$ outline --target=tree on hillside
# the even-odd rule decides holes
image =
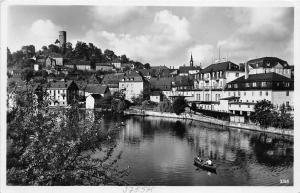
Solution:
[[[179,96],[181,97],[177,97],[173,103],[173,108],[174,112],[178,115],[184,112],[186,107],[187,107],[187,103],[185,99],[186,98]]]
[[[89,48],[87,44],[85,42],[77,41],[74,51],[74,57],[78,59],[87,59],[88,61],[89,57]]]
[[[112,62],[116,57],[115,53],[111,50],[107,49],[105,50],[103,56],[104,54],[104,58],[105,62]]]
[[[264,100],[257,102],[254,107],[254,112],[251,114],[250,118],[253,122],[258,123],[264,128],[266,128],[272,125],[273,121],[275,121],[276,117],[274,110],[274,107],[270,101],[264,99]]]
[[[26,46],[22,46],[22,50],[26,57],[29,58],[33,57],[35,54],[35,46],[33,45],[28,45]]]
[[[129,60],[126,55],[121,55],[121,59],[120,57],[121,63],[128,63],[129,61]]]
[[[53,44],[49,44],[51,45],[48,45],[48,50],[51,54],[51,52],[54,53],[59,53],[57,54],[61,53],[61,50],[59,46]]]
[[[143,66],[147,69],[150,69],[150,65],[151,64],[147,63]]]

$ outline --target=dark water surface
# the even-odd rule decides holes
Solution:
[[[178,121],[173,119],[150,117],[117,117],[107,113],[104,117],[103,126],[107,128],[116,123],[124,121],[126,127],[120,131],[116,153],[121,153],[121,158],[117,163],[119,167],[124,168],[130,165],[130,174],[124,178],[130,184],[142,183],[146,185],[174,185],[178,186],[187,185],[202,185],[206,186],[229,185],[236,185],[240,186],[247,185],[293,185],[293,139],[277,135],[234,129],[228,129],[203,123],[187,121]],[[217,165],[217,173],[215,174],[199,168],[193,165],[193,158],[199,153],[204,158],[211,158]],[[285,179],[290,183],[282,183]],[[98,156],[96,152],[94,156]]]

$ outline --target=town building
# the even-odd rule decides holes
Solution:
[[[70,104],[74,101],[78,99],[78,87],[75,82],[70,80],[71,81],[64,81],[50,82],[50,84],[47,88],[47,92],[49,96],[50,102],[50,106],[66,106]]]
[[[92,109],[96,108],[100,105],[101,101],[102,98],[100,94],[91,94],[87,96],[86,99],[86,109]]]
[[[78,71],[79,70],[83,70],[90,71],[91,69],[91,62],[89,61],[79,60],[81,61],[77,61],[76,60],[75,65]]]
[[[95,70],[97,71],[101,70],[99,71],[106,71],[104,72],[111,71],[112,71],[114,67],[112,64],[108,63],[95,63]]]
[[[163,96],[161,92],[159,91],[154,91],[150,93],[150,101],[158,103],[162,101],[163,100]]]
[[[89,96],[91,94],[98,94],[105,98],[106,97],[111,96],[111,93],[108,87],[109,86],[106,86],[98,84],[89,84],[86,86],[85,93],[85,97]]]
[[[269,101],[277,108],[278,108],[283,104],[292,108],[294,105],[293,101],[294,81],[286,76],[281,75],[274,72],[267,73],[253,74],[246,75],[228,83],[225,89],[225,97],[232,98],[228,102],[228,111],[231,113],[243,115],[250,115],[251,112],[254,111],[254,106],[257,102],[265,99]]]
[[[145,80],[143,76],[141,76],[138,72],[134,71],[132,71],[127,73],[126,73],[125,77],[121,79],[121,80],[119,83],[119,91],[123,92],[125,94],[125,98],[131,102],[133,97],[138,97],[143,91],[148,90],[150,89],[149,84],[149,82]]]
[[[263,58],[258,58],[250,60],[247,63],[249,70],[249,74],[256,74],[265,73],[274,72],[283,76],[288,77],[286,78],[291,78],[292,74],[292,70],[288,63],[285,61],[276,57],[261,57]]]
[[[200,72],[194,82],[194,91],[197,91],[194,96],[195,101],[199,108],[203,108],[209,110],[213,110],[216,102],[217,104],[220,98],[223,98],[224,94],[224,90],[226,83],[236,79],[244,75],[245,72],[240,67],[240,66],[229,61],[224,61],[226,62],[221,62],[209,65]]]
[[[125,74],[123,73],[116,73],[112,74],[106,74],[103,78],[101,84],[104,85],[108,86],[110,91],[112,95],[116,92],[119,91],[119,83],[125,76]]]

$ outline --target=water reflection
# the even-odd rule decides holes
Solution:
[[[179,121],[171,119],[150,117],[130,117],[125,120],[124,117],[103,116],[105,124],[114,124],[119,121],[126,121],[126,127],[120,131],[118,144],[119,151],[123,152],[120,162],[120,166],[131,166],[130,174],[126,179],[130,184],[143,183],[147,185],[279,185],[279,179],[289,179],[291,186],[293,181],[293,140],[283,138],[277,135],[258,133],[236,129],[229,129],[196,122],[183,121]],[[195,155],[199,155],[205,159],[210,158],[217,164],[217,174],[212,174],[193,165],[193,160]]]

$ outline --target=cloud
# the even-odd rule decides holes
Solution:
[[[253,54],[253,50],[264,55],[268,55],[277,54],[279,49],[286,47],[290,47],[290,38],[291,40],[293,35],[292,26],[292,22],[286,22],[292,20],[293,13],[290,8],[249,8],[247,9],[239,9],[230,13],[228,16],[234,18],[235,18],[235,22],[239,24],[239,28],[230,36],[226,39],[218,41],[218,47],[220,46],[230,52],[234,52],[236,54],[249,55]]]
[[[180,49],[190,41],[191,37],[189,33],[189,22],[185,18],[181,18],[175,15],[171,12],[167,10],[161,10],[163,11],[156,12],[150,24],[149,25],[145,25],[147,28],[146,32],[142,34],[120,33],[111,32],[104,30],[91,29],[85,34],[85,39],[96,42],[102,45],[104,45],[108,48],[114,50],[118,54],[125,54],[129,57],[133,59],[139,60],[143,62],[158,62],[159,60],[167,58],[170,55]]]
[[[106,24],[118,24],[123,21],[129,18],[133,18],[134,15],[138,14],[142,14],[145,10],[146,8],[144,7],[132,6],[121,6],[123,7],[117,6],[96,6],[98,7],[93,7],[91,10],[92,17],[99,21],[100,21]]]
[[[199,65],[200,62],[202,65],[202,67],[204,67],[203,64],[209,64],[207,63],[211,62],[211,57],[213,56],[214,46],[209,44],[205,44],[201,45],[196,45],[189,48],[187,52],[188,57],[190,57],[191,52],[192,53],[194,62],[194,64]]]

